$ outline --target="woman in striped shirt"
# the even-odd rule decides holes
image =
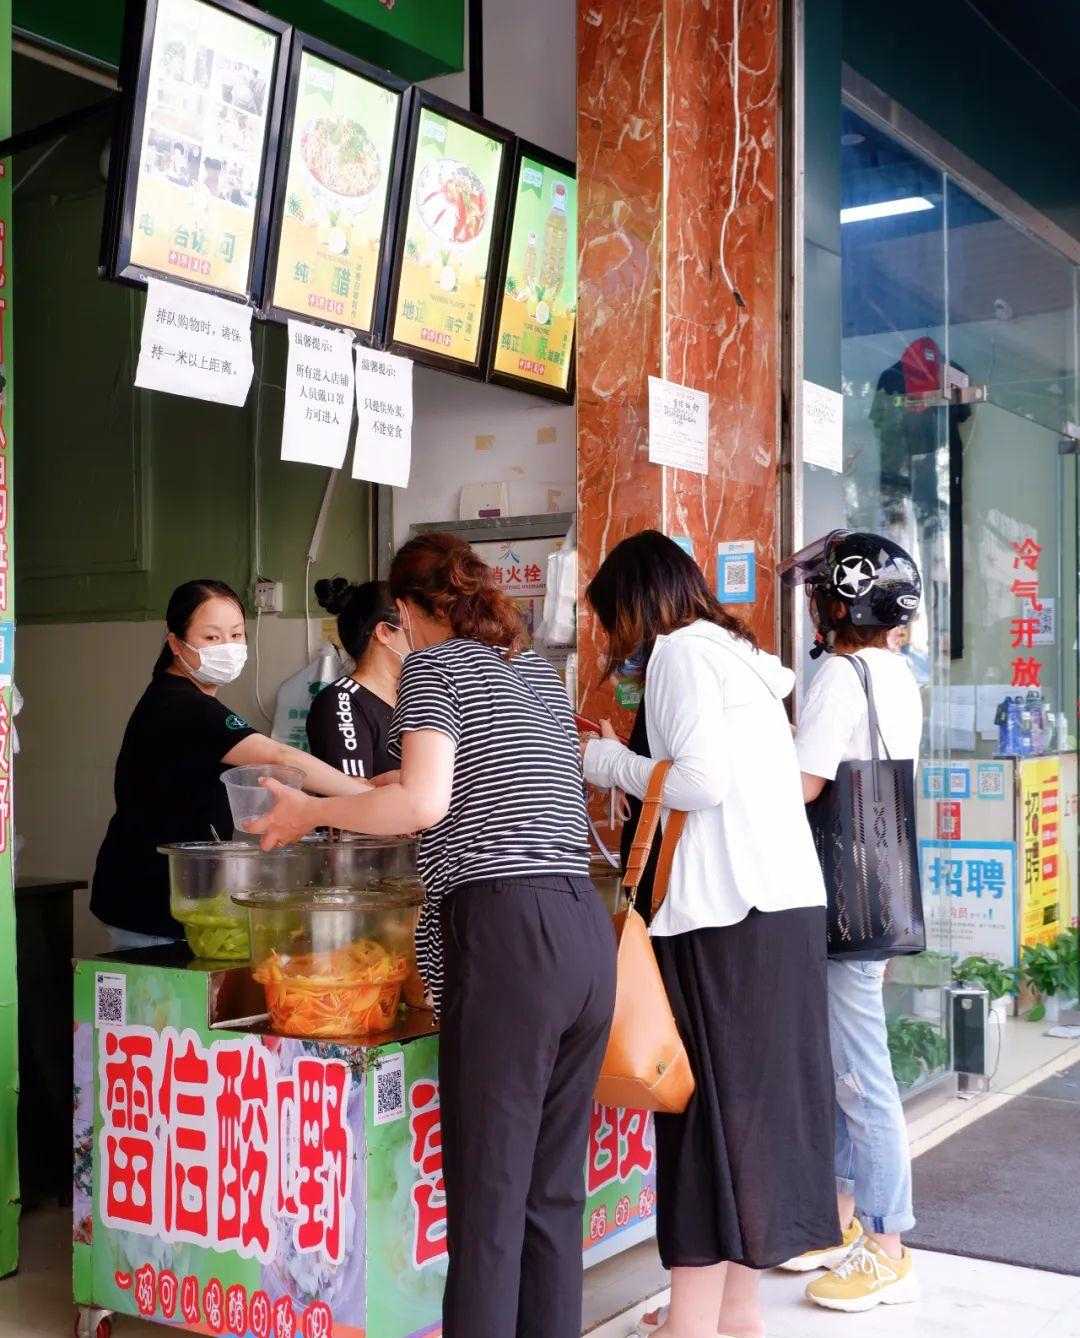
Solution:
[[[443,1326],[444,1338],[578,1338],[581,1330],[581,1230],[585,1159],[592,1094],[605,1048],[614,1003],[615,953],[610,921],[588,877],[588,837],[577,736],[566,692],[549,664],[526,649],[520,615],[467,543],[448,535],[427,535],[405,544],[391,566],[390,585],[409,644],[388,744],[402,763],[371,792],[347,801],[318,801],[273,785],[278,804],[262,825],[265,849],[286,843],[322,824],[381,836],[420,830],[419,863],[428,898],[417,937],[419,963],[441,1015],[440,1076],[449,1255]]]

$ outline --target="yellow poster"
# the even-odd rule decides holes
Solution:
[[[1061,842],[1062,810],[1061,764],[1057,757],[1024,760],[1020,767],[1022,829],[1022,882],[1020,914],[1020,942],[1023,947],[1052,941],[1062,932],[1061,887],[1062,846]]]
[[[502,142],[426,108],[421,111],[399,285],[391,337],[397,342],[472,364],[477,363],[493,238],[493,226],[504,147]]]
[[[576,246],[577,224],[577,183],[574,177],[523,156],[513,198],[513,218],[508,266],[496,335],[494,370],[522,380],[566,390],[570,379],[577,299]]]
[[[400,97],[399,93],[305,51],[301,59],[272,305],[300,315],[329,321],[367,333],[372,327]]]
[[[130,264],[202,286],[240,295],[247,294],[260,193],[262,167],[278,40],[273,33],[198,0],[159,0],[145,101],[145,112],[132,224]]]

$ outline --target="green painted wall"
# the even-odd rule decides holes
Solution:
[[[77,142],[49,160],[49,180],[39,173],[27,198],[17,197],[17,301],[21,304],[19,374],[22,387],[20,437],[25,465],[16,484],[16,543],[21,557],[17,589],[22,622],[159,619],[173,586],[198,574],[219,577],[245,592],[254,574],[254,479],[258,475],[262,574],[285,581],[288,614],[302,613],[305,556],[328,471],[279,461],[285,350],[283,330],[255,325],[256,382],[242,410],[133,389],[143,294],[98,280],[96,266],[104,190],[83,180],[96,158]],[[312,574],[364,575],[367,567],[368,486],[342,477],[335,495],[321,559]]]
[[[389,9],[378,0],[269,0],[257,6],[317,36],[414,81],[463,69],[464,7],[462,0],[399,0]],[[125,0],[14,0],[14,26],[112,65],[119,65]]]

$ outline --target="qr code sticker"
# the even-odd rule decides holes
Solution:
[[[111,973],[97,973],[95,979],[95,1025],[126,1025],[126,975]]]
[[[747,559],[729,560],[726,565],[725,576],[725,586],[727,594],[737,594],[746,593],[749,588],[749,565]]]
[[[379,1059],[374,1076],[374,1122],[377,1126],[405,1118],[404,1053],[399,1051]]]

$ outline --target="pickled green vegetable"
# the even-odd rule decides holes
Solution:
[[[194,954],[199,958],[216,961],[227,960],[247,960],[251,954],[248,928],[245,922],[231,917],[208,915],[196,915],[184,919],[185,936]]]

